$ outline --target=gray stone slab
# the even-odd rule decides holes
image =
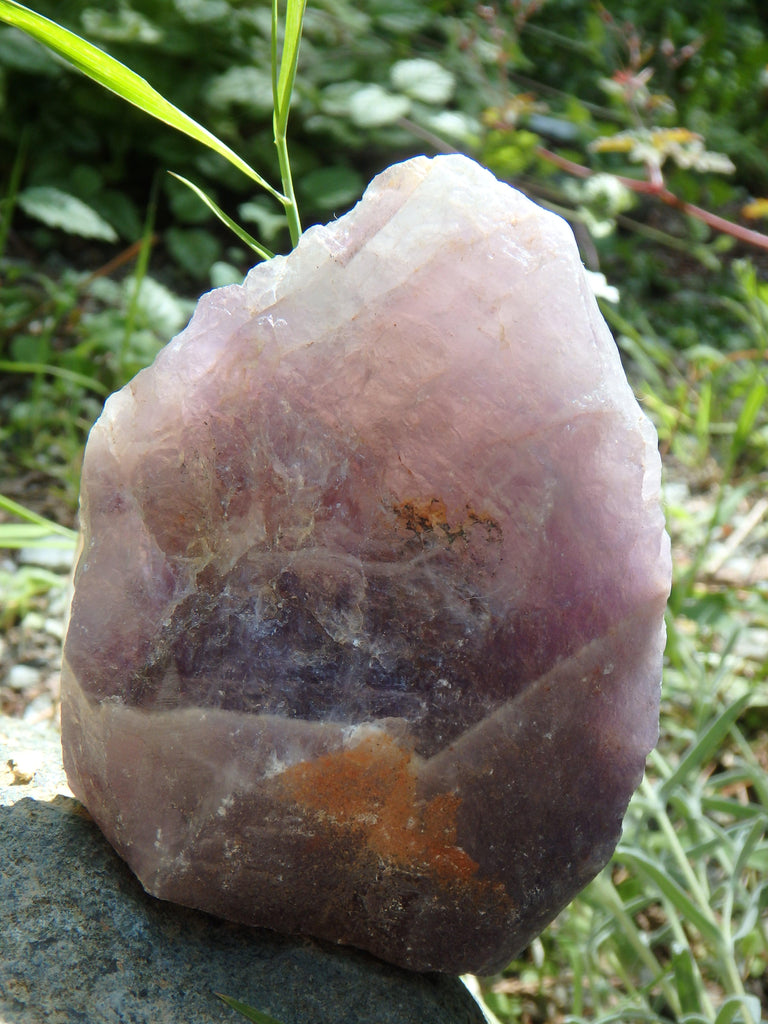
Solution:
[[[61,764],[58,733],[0,716],[0,1024],[214,1024],[244,1020],[218,1000],[215,993],[223,992],[272,1015],[283,1024],[483,1024],[483,1014],[459,978],[406,972],[358,952],[239,926],[149,897],[69,791]]]

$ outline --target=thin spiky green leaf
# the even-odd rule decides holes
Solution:
[[[238,1000],[220,993],[216,993],[218,997],[228,1006],[255,1024],[281,1024],[275,1018],[252,1007]]]
[[[306,0],[288,0],[286,13],[284,39],[277,85],[276,110],[278,131],[284,133],[286,129],[292,93],[296,74]]]
[[[222,210],[205,192],[192,182],[184,177],[173,172],[168,172],[175,178],[181,182],[197,195],[201,200],[215,215],[223,223],[245,244],[265,260],[273,259],[274,254],[255,239]]]
[[[214,135],[166,99],[143,78],[101,49],[67,29],[12,0],[0,0],[0,20],[27,33],[88,77],[138,108],[206,146],[227,160],[283,204],[287,199],[264,179],[257,171]]]
[[[0,509],[27,522],[43,528],[50,534],[56,534],[66,538],[73,543],[77,541],[77,532],[52,521],[25,507],[0,493]]]

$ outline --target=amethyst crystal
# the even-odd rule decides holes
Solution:
[[[606,864],[619,835],[622,816],[655,739],[670,558],[659,501],[660,466],[654,430],[634,400],[612,340],[590,292],[569,227],[464,157],[410,160],[379,175],[350,215],[305,233],[294,253],[254,268],[244,283],[203,296],[190,324],[145,371],[109,400],[88,441],[82,481],[83,538],[63,671],[63,748],[70,785],[150,893],[239,921],[359,946],[400,965],[425,970],[487,973],[502,967]]]

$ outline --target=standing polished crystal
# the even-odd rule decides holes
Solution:
[[[660,466],[654,430],[632,397],[614,344],[590,293],[569,227],[464,157],[410,160],[379,175],[350,215],[305,233],[294,253],[254,268],[244,283],[204,295],[188,328],[107,405],[88,442],[81,487],[83,539],[63,672],[63,746],[69,783],[150,893],[230,918],[351,944],[413,969],[484,973],[500,968],[605,864],[617,840],[624,811],[655,739],[670,559],[659,501]]]

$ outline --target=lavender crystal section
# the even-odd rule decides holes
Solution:
[[[529,941],[606,862],[616,843],[624,810],[655,740],[670,558],[659,501],[660,466],[654,431],[630,392],[615,347],[588,287],[569,227],[467,159],[453,156],[410,160],[379,175],[350,215],[306,232],[294,253],[253,269],[244,283],[204,295],[190,324],[143,373],[110,399],[88,442],[82,481],[83,541],[63,668],[63,749],[69,783],[150,893],[232,919],[356,945],[395,963],[422,970],[492,972]]]

